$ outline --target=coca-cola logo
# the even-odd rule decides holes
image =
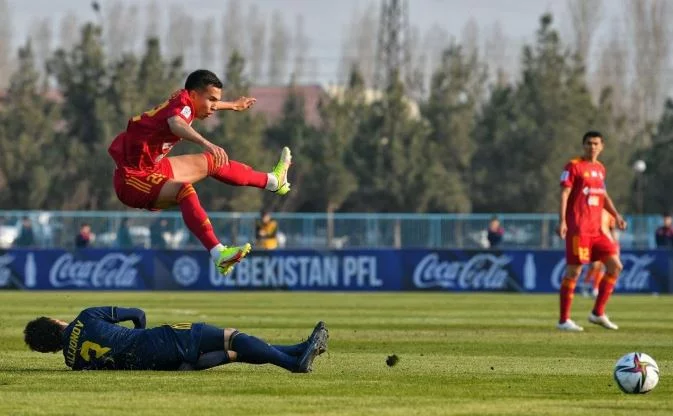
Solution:
[[[508,271],[503,268],[512,261],[508,256],[498,256],[491,254],[478,254],[463,262],[440,261],[437,252],[425,256],[416,266],[413,275],[414,286],[421,289],[438,288],[450,289],[454,288],[463,289],[476,289],[499,290],[506,288],[507,282],[510,277]]]
[[[632,291],[636,292],[650,290],[651,273],[648,268],[655,259],[655,256],[649,255],[622,254],[620,258],[624,267],[618,279],[615,287],[617,290]],[[552,272],[551,280],[552,286],[556,289],[560,288],[561,281],[565,274],[566,261],[563,259],[557,263]]]
[[[141,261],[141,256],[134,254],[113,253],[107,254],[98,260],[76,260],[72,254],[67,253],[59,257],[50,269],[49,276],[49,281],[54,288],[59,288],[69,286],[80,288],[136,288],[138,271],[134,266]]]
[[[0,288],[8,285],[11,279],[12,273],[8,266],[14,259],[14,257],[8,254],[0,256]]]

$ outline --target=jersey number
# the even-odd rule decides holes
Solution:
[[[599,206],[599,197],[597,196],[589,196],[588,199],[588,205],[591,206]]]
[[[132,122],[133,120],[135,122],[140,120],[142,116],[142,115],[146,115],[149,117],[153,117],[158,112],[164,108],[169,104],[168,100],[158,105],[152,109],[147,111],[140,115],[138,115],[132,118]]]
[[[166,177],[166,176],[156,172],[147,176],[146,180],[151,183],[155,185],[157,185],[161,183]]]
[[[104,355],[111,350],[111,348],[103,347],[98,344],[88,341],[86,341],[82,344],[80,354],[83,359],[88,362],[91,360],[91,352],[93,352],[96,359],[100,358]]]

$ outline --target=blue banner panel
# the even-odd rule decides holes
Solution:
[[[385,250],[339,251],[327,251],[297,250],[299,251],[258,251],[239,264],[229,276],[222,276],[216,270],[207,253],[203,252],[184,252],[164,251],[156,253],[155,269],[162,278],[157,280],[157,289],[222,290],[242,290],[271,289],[282,290],[393,291],[401,289],[401,277],[397,252]],[[171,278],[164,279],[169,273]]]
[[[132,250],[87,249],[77,251],[14,249],[0,252],[0,288],[10,289],[63,290],[303,290],[336,291],[468,291],[553,293],[558,291],[564,274],[565,260],[563,251],[527,250],[497,251],[471,250],[338,250],[330,251],[302,250],[255,251],[227,276],[219,275],[206,251]],[[671,293],[673,278],[673,251],[624,251],[621,255],[624,268],[615,291],[626,293]]]
[[[100,249],[87,249],[75,251],[55,250],[10,250],[0,254],[0,258],[4,258],[0,267],[0,275],[6,275],[5,286],[26,289],[47,290],[51,289],[74,290],[140,290],[153,289],[155,277],[152,262],[153,252],[148,250],[136,251],[119,251]]]
[[[405,250],[401,252],[404,272],[403,283],[403,290],[486,291],[515,291],[549,293],[558,291],[564,274],[566,264],[564,252],[560,251],[530,250],[502,251],[455,251]],[[670,293],[671,267],[670,251],[625,251],[620,255],[624,268],[615,288],[616,292],[635,293],[650,293],[655,292]],[[581,287],[588,266],[584,268],[578,287]]]

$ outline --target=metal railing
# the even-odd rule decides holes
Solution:
[[[272,217],[278,221],[282,246],[289,248],[480,248],[487,247],[486,229],[493,214],[335,214],[330,216],[323,213],[275,213]],[[123,219],[127,219],[134,247],[151,247],[153,234],[161,234],[169,248],[201,247],[185,227],[179,212],[166,211],[159,213],[135,211],[0,211],[0,248],[10,247],[18,235],[24,218],[29,218],[35,237],[34,246],[72,248],[81,223],[89,223],[95,236],[93,247],[116,247],[118,230]],[[553,214],[497,214],[505,231],[501,248],[560,248],[564,243],[554,234],[557,216]],[[256,213],[210,213],[210,219],[218,236],[228,245],[254,240]],[[660,216],[632,216],[627,218],[629,229],[620,233],[620,242],[623,248],[654,248],[654,231],[661,222]],[[167,220],[163,229],[153,228],[152,224],[163,219]]]

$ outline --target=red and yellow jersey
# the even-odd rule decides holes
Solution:
[[[604,166],[599,162],[587,161],[581,158],[571,160],[566,166],[561,176],[560,185],[571,190],[566,210],[566,219],[569,233],[590,236],[599,234],[603,225],[602,217],[606,192],[605,183],[606,171]]]
[[[187,91],[183,89],[176,92],[166,101],[146,112],[136,116],[129,120],[126,131],[118,135],[111,144],[108,150],[118,167],[144,171],[152,171],[156,164],[167,155],[176,143],[181,140],[171,132],[167,120],[177,115],[190,124],[194,117],[194,108]]]

